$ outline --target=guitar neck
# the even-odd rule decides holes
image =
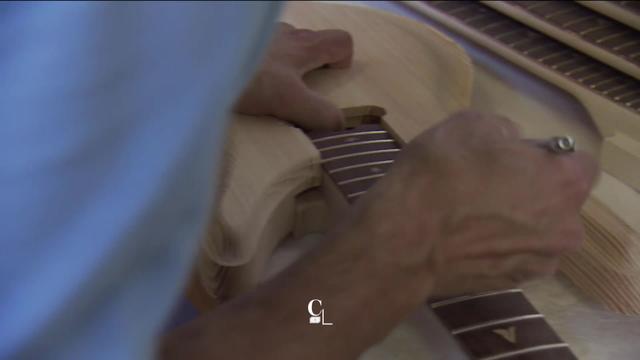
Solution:
[[[635,78],[613,68],[551,38],[481,3],[465,1],[430,1],[412,2],[408,1],[402,3],[425,16],[430,18],[544,79],[567,91],[581,101],[593,118],[603,136],[610,136],[617,132],[622,132],[634,138],[640,138],[640,128],[638,120],[640,112],[640,82]],[[615,51],[608,55],[624,60],[625,64],[637,68],[636,60],[640,53],[640,44],[635,33],[629,42],[611,44],[607,36],[619,34],[618,30],[607,28],[608,32],[601,37],[590,37],[599,34],[592,23],[585,29],[581,18],[564,21],[560,25],[586,35],[583,43],[593,48],[597,47],[591,43],[599,41],[597,48],[606,52],[603,47],[609,46],[608,50]]]
[[[545,319],[526,298],[521,289],[510,289],[501,291],[462,296],[430,302],[429,305],[442,323],[450,332],[466,352],[474,359],[492,360],[503,359],[526,359],[530,360],[545,359],[576,359],[566,343],[561,340]],[[400,143],[384,127],[381,121],[361,125],[340,132],[317,132],[309,135],[321,155],[323,169],[347,203],[353,203],[361,196],[380,178],[386,173],[400,150]]]

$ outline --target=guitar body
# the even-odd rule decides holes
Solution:
[[[460,47],[440,33],[410,20],[362,7],[293,2],[289,4],[283,19],[297,27],[313,29],[339,28],[349,31],[354,38],[355,50],[352,68],[348,69],[323,69],[310,73],[305,79],[309,85],[341,108],[354,108],[355,113],[366,114],[371,105],[384,109],[386,122],[398,138],[405,142],[447,116],[468,106],[471,94],[472,72],[470,60]],[[254,285],[262,273],[265,262],[276,245],[295,229],[297,234],[323,227],[321,223],[305,225],[309,221],[296,214],[296,209],[310,208],[321,213],[323,205],[316,202],[310,205],[295,200],[306,191],[321,186],[323,182],[319,153],[301,130],[271,119],[237,115],[232,122],[226,154],[226,163],[219,207],[199,262],[199,273],[206,292],[218,298],[232,297]],[[319,197],[305,196],[317,201]]]
[[[283,122],[257,117],[235,115],[231,125],[227,147],[218,207],[199,256],[196,277],[189,294],[191,299],[201,310],[210,309],[220,302],[243,293],[257,284],[264,276],[267,263],[276,247],[287,237],[294,239],[310,232],[322,232],[348,204],[322,168],[322,156],[306,133]],[[349,31],[354,38],[355,48],[353,64],[350,69],[320,69],[309,74],[305,79],[308,84],[345,111],[347,117],[357,125],[373,118],[382,118],[384,127],[400,145],[405,143],[421,132],[453,113],[470,106],[473,72],[472,63],[461,47],[440,33],[420,23],[369,8],[321,3],[293,2],[288,4],[282,20],[301,28],[315,29],[339,28]],[[425,306],[422,316],[434,322],[433,328],[428,325],[423,340],[431,339],[432,344],[426,346],[431,359],[465,358]],[[552,290],[570,299],[564,305],[576,305],[575,295],[566,295],[564,288],[570,284],[554,282]],[[571,338],[569,342],[581,354],[590,351],[575,341],[587,343],[592,340]],[[640,321],[622,326],[623,334],[638,333]],[[564,312],[557,307],[546,307],[561,317]],[[608,315],[600,310],[596,316],[606,321]],[[545,291],[544,287],[536,286],[539,294]]]

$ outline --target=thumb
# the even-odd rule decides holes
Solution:
[[[344,127],[344,116],[341,110],[326,98],[310,89],[304,84],[303,80],[298,78],[293,80],[291,85],[287,87],[288,91],[285,99],[274,115],[280,119],[291,122],[305,129],[322,130],[337,130]]]

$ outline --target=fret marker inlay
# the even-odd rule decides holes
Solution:
[[[510,343],[515,344],[517,341],[516,327],[515,326],[511,326],[507,328],[494,329],[493,332],[500,336]]]

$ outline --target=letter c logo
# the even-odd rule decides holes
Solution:
[[[321,312],[315,313],[314,314],[313,308],[313,304],[316,302],[318,302],[321,307],[322,305],[322,301],[318,299],[314,299],[308,302],[308,313],[312,316],[319,316],[322,314],[322,310],[319,311]]]

